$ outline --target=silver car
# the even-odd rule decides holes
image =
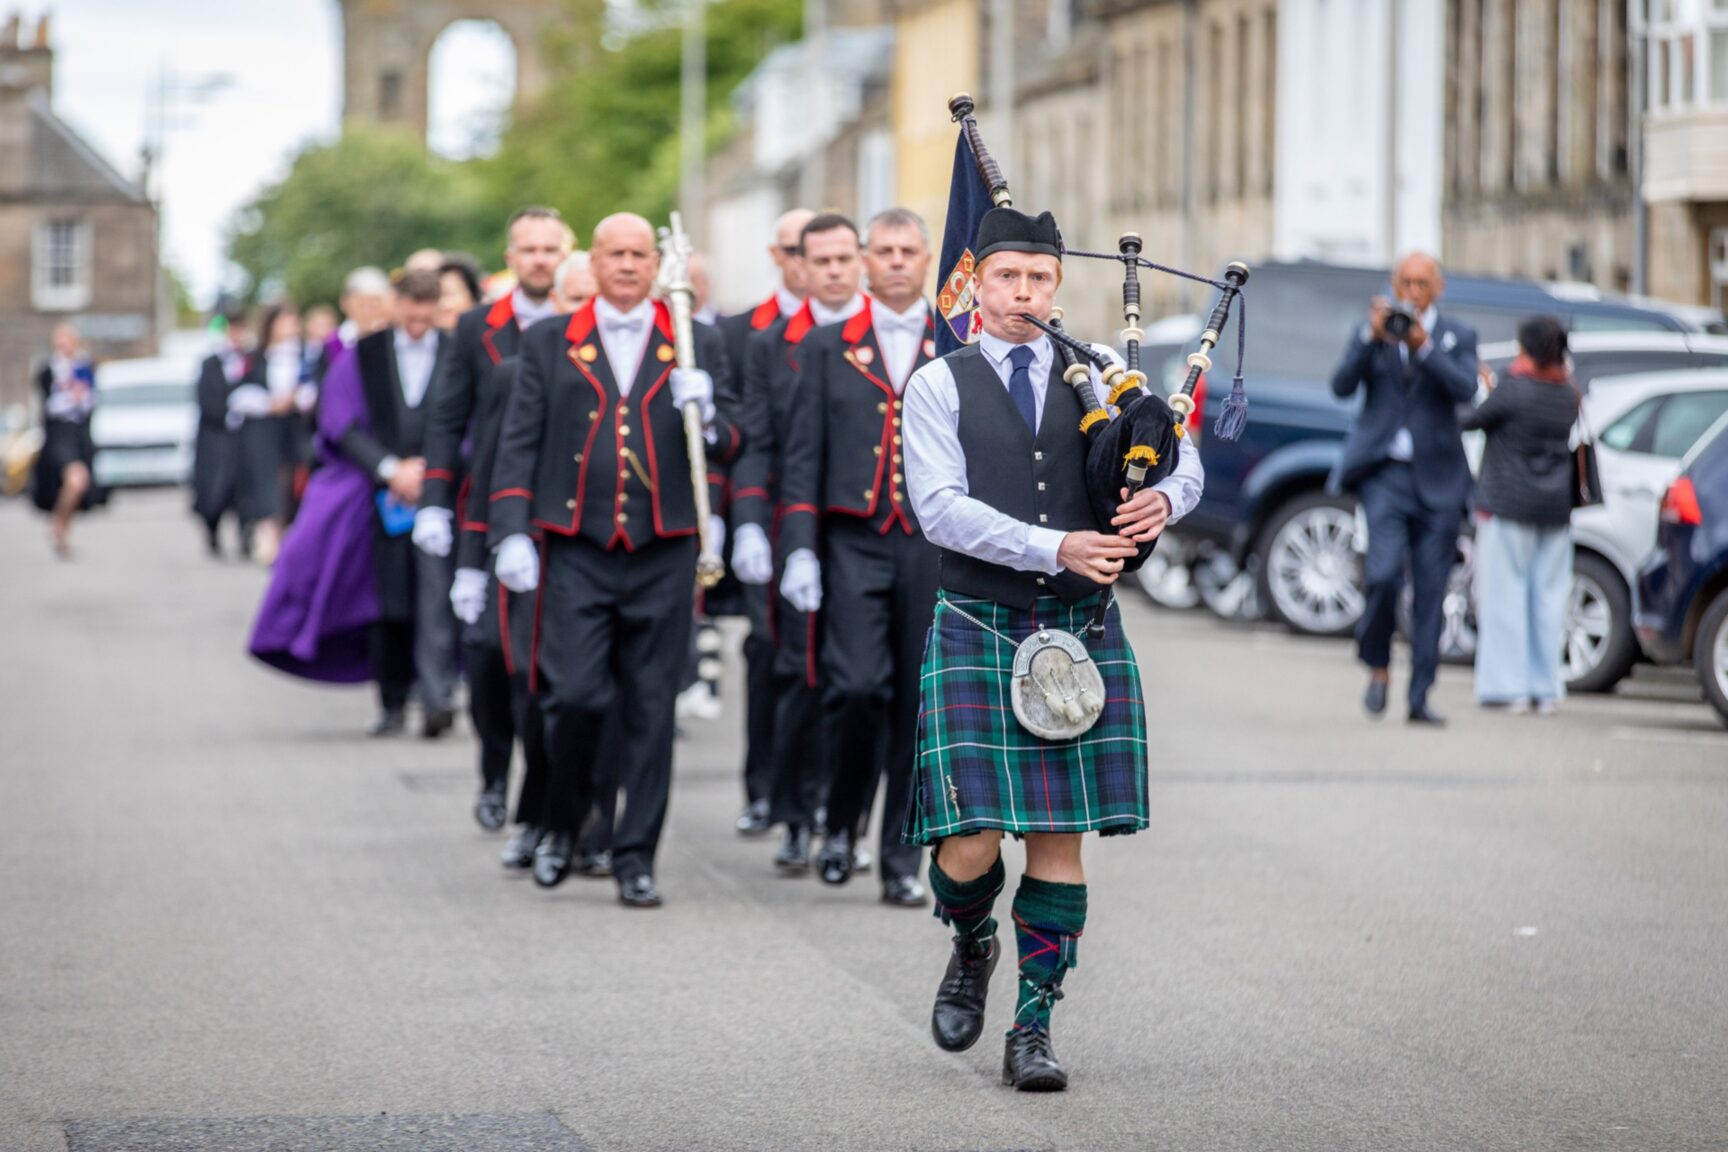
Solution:
[[[90,428],[96,449],[94,476],[97,485],[111,487],[185,484],[190,480],[198,415],[193,376],[196,366],[179,359],[143,359],[108,362],[97,367],[97,405]]]

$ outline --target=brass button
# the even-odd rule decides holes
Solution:
[[[566,508],[573,510],[576,506],[576,502],[573,498],[566,501]]]
[[[621,404],[617,410],[617,416],[621,419],[628,416],[629,410],[627,405]]]
[[[902,494],[895,490],[891,495],[892,502],[898,503],[902,501]]]
[[[582,455],[578,453],[573,456],[573,462],[580,463],[582,459]]]
[[[1038,482],[1037,489],[1040,491],[1045,491],[1047,487],[1046,482]]]
[[[896,446],[901,446],[903,441],[901,435],[895,435],[892,440],[892,443]]]
[[[899,465],[902,461],[902,455],[896,452],[892,457],[892,462]]]
[[[888,411],[888,406],[886,402],[882,402],[877,404],[877,412],[880,414],[886,414]]]
[[[628,493],[621,493],[618,497],[618,504],[621,506],[628,503],[629,497]]]
[[[628,437],[631,433],[631,428],[627,425],[619,425],[619,435],[623,437]]]
[[[1045,585],[1046,581],[1044,577],[1038,577],[1035,582],[1039,585]]]
[[[1041,461],[1043,458],[1043,453],[1040,451],[1035,451],[1034,456],[1035,460]]]
[[[596,422],[599,418],[599,414],[597,410],[589,412],[588,416],[589,422]]]
[[[901,407],[901,400],[896,400],[892,402],[892,407],[897,413]]]
[[[630,473],[628,468],[620,468],[619,473],[619,478],[625,480],[629,478]]]
[[[1047,523],[1048,519],[1047,514],[1040,514],[1039,519],[1040,523]]]
[[[900,474],[897,473],[893,475],[893,482],[897,485],[903,483],[905,478]]]
[[[882,455],[882,448],[880,445],[876,445],[873,449],[873,454],[878,457]]]
[[[895,417],[892,422],[893,426],[897,428],[901,426],[901,420],[899,417]]]
[[[620,512],[616,515],[615,519],[617,523],[622,524],[627,523],[628,520],[627,513]]]
[[[863,494],[863,498],[867,500],[872,498],[874,495],[874,490],[865,490]]]

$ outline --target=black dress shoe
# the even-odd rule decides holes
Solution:
[[[573,838],[568,832],[553,832],[546,835],[540,842],[535,851],[533,863],[533,879],[537,885],[547,888],[555,887],[563,881],[569,871],[573,855]]]
[[[786,828],[781,845],[774,858],[774,862],[777,867],[790,873],[806,874],[810,867],[810,832],[804,825],[790,824]]]
[[[403,733],[406,728],[406,719],[404,710],[397,708],[385,709],[367,731],[367,736],[375,738],[394,736]]]
[[[501,862],[505,868],[515,870],[524,870],[532,867],[536,849],[543,833],[538,825],[525,824],[520,826],[501,854]]]
[[[454,713],[448,710],[426,711],[423,718],[421,732],[422,737],[429,740],[438,739],[453,728],[455,720]]]
[[[1408,723],[1414,725],[1423,725],[1441,729],[1446,726],[1446,718],[1433,711],[1425,702],[1411,707],[1408,718]]]
[[[999,939],[994,935],[987,941],[957,936],[945,975],[937,993],[932,1016],[932,1032],[938,1046],[948,1051],[963,1051],[974,1045],[982,1033],[989,982],[1000,957]]]
[[[661,906],[663,900],[651,876],[644,873],[623,879],[619,886],[619,901],[627,907],[638,908],[655,908]]]
[[[1012,1031],[1007,1038],[1002,1076],[1002,1082],[1021,1091],[1062,1091],[1067,1087],[1068,1079],[1054,1053],[1048,1033],[1040,1028],[1032,1027]]]
[[[735,822],[735,828],[740,835],[752,837],[764,834],[772,827],[769,820],[770,806],[769,801],[764,799],[749,802]]]
[[[601,850],[582,853],[574,869],[577,874],[586,878],[610,878],[613,874],[611,851]]]
[[[474,805],[474,816],[478,824],[487,831],[497,831],[503,828],[507,820],[506,786],[503,780],[483,787]]]
[[[1364,696],[1363,704],[1366,711],[1372,716],[1379,716],[1384,713],[1387,703],[1388,682],[1380,679],[1371,679]]]
[[[841,885],[847,883],[853,871],[853,843],[850,831],[843,830],[829,835],[817,859],[817,866],[821,880],[829,885]]]
[[[901,907],[922,907],[925,903],[925,891],[922,885],[915,877],[909,876],[885,877],[881,899],[883,903]]]

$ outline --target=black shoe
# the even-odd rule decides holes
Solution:
[[[1387,704],[1388,682],[1384,680],[1371,678],[1363,700],[1363,705],[1366,711],[1372,716],[1378,717],[1384,713]]]
[[[661,906],[663,900],[651,876],[643,872],[625,879],[619,883],[619,901],[627,907],[638,908],[655,908]]]
[[[536,849],[543,835],[540,826],[529,824],[520,825],[501,855],[501,862],[505,868],[515,870],[526,870],[533,866]]]
[[[763,835],[771,828],[769,819],[770,805],[768,800],[756,800],[748,803],[735,822],[735,828],[740,835],[751,837]]]
[[[925,903],[925,890],[918,880],[911,876],[885,877],[881,899],[883,903],[901,907],[922,907]]]
[[[1043,1028],[1032,1027],[1011,1031],[1006,1041],[1002,1082],[1019,1090],[1039,1092],[1066,1090],[1068,1079],[1053,1051],[1049,1034]]]
[[[223,559],[223,553],[218,528],[213,527],[208,529],[206,543],[209,556],[215,559]]]
[[[454,713],[448,710],[428,711],[424,714],[421,731],[422,737],[426,739],[438,739],[453,728],[455,720]]]
[[[1411,706],[1407,722],[1412,725],[1423,725],[1441,729],[1446,726],[1446,719],[1431,709],[1425,702]]]
[[[613,874],[611,851],[601,850],[599,851],[582,853],[574,869],[577,875],[587,878],[610,878]]]
[[[536,848],[533,861],[533,877],[536,884],[542,887],[551,888],[561,883],[569,872],[573,854],[573,838],[568,832],[552,832],[545,836]]]
[[[406,719],[404,710],[400,708],[388,708],[383,711],[378,718],[366,732],[369,737],[377,738],[401,735],[406,729]]]
[[[953,949],[944,978],[939,987],[932,1015],[932,1033],[939,1048],[956,1052],[968,1049],[979,1039],[983,1028],[988,986],[1000,956],[998,937],[993,935],[988,941],[955,936]]]
[[[823,882],[832,885],[841,885],[847,883],[853,871],[853,848],[852,837],[849,831],[842,830],[829,835],[817,860],[818,871]]]
[[[777,867],[790,873],[806,874],[810,867],[810,836],[808,828],[795,824],[788,824],[780,847],[774,858],[774,862]]]
[[[506,786],[503,781],[498,781],[483,788],[476,801],[474,808],[474,816],[478,824],[487,831],[497,831],[503,828],[507,820]]]

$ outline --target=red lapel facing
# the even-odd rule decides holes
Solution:
[[[816,324],[810,303],[806,301],[799,310],[790,319],[784,334],[784,338],[787,343],[795,344],[800,342]]]
[[[495,331],[502,328],[514,318],[514,308],[513,303],[514,291],[498,299],[491,307],[486,316],[486,326]]]
[[[675,336],[669,306],[663,301],[657,299],[654,303],[654,325],[666,340],[675,343]]]
[[[750,323],[752,330],[759,331],[771,326],[781,315],[777,295],[772,295],[754,309],[751,315]]]
[[[566,337],[572,345],[583,344],[596,327],[595,300],[591,298],[583,307],[572,314],[566,328]]]
[[[842,331],[842,339],[848,344],[856,345],[872,327],[872,299],[866,295],[861,308],[852,318],[847,321]]]

